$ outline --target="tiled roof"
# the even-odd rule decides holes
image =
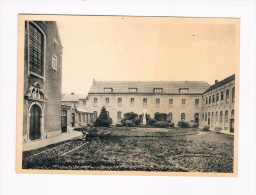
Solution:
[[[73,102],[78,102],[79,99],[86,99],[87,96],[84,94],[63,94],[62,99],[61,101],[63,102],[67,101],[66,102],[68,101]]]
[[[220,81],[213,85],[204,92],[205,93],[206,93],[213,90],[226,84],[233,80],[235,80],[235,74],[232,75]]]
[[[113,93],[129,93],[129,88],[137,88],[137,93],[153,93],[153,89],[156,88],[162,88],[164,93],[178,94],[180,88],[189,88],[188,94],[195,94],[202,93],[207,89],[208,89],[210,85],[206,82],[202,81],[94,81],[90,90],[89,93],[104,93],[104,88],[111,88],[113,89]]]

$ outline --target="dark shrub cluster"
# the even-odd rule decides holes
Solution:
[[[188,122],[183,121],[179,121],[177,125],[178,127],[183,128],[189,128],[190,127]]]
[[[166,121],[167,119],[167,114],[166,113],[162,113],[156,112],[154,118],[158,121]]]
[[[94,124],[94,126],[99,127],[109,127],[112,123],[112,121],[113,123],[112,118],[110,118],[107,112],[105,107],[103,106],[101,110],[101,112],[99,116],[96,120]]]
[[[202,130],[205,131],[209,131],[210,127],[208,126],[204,126]]]
[[[154,126],[157,127],[163,128],[174,127],[174,123],[172,123],[165,121],[158,121],[154,123]]]

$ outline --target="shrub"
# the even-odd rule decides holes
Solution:
[[[80,127],[77,127],[73,129],[76,131],[83,131],[88,129],[84,126]]]
[[[134,126],[135,125],[132,120],[125,120],[123,124],[124,125],[130,127]]]
[[[156,127],[165,128],[168,126],[168,123],[165,121],[158,121],[154,123],[155,128]]]
[[[105,107],[103,106],[101,110],[101,112],[99,116],[96,120],[94,124],[95,126],[102,127],[109,127],[112,123],[113,122],[111,118],[109,116],[107,112]]]
[[[149,125],[153,126],[156,121],[157,123],[157,120],[153,118],[149,118],[147,122],[148,122],[147,125]]]
[[[166,113],[162,113],[156,112],[154,118],[158,121],[166,121],[167,119],[167,114]]]
[[[136,117],[136,118],[132,120],[135,125],[139,125],[142,121],[143,120],[139,117]]]
[[[208,126],[204,126],[202,130],[205,131],[209,131],[210,127]]]
[[[215,132],[219,133],[222,129],[222,127],[216,127],[214,128],[214,132]]]
[[[118,124],[117,122],[116,127],[121,127],[122,126],[119,122]]]
[[[128,112],[130,113],[124,113],[124,119],[127,120],[133,120],[138,117],[138,114],[137,114],[133,112]]]
[[[181,128],[189,128],[189,123],[184,121],[179,121],[177,125],[178,126]]]

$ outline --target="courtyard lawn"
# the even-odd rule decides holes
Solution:
[[[124,170],[141,171],[157,171],[180,172],[233,172],[233,136],[211,132],[205,132],[198,129],[184,129],[176,128],[172,129],[154,128],[137,128],[127,127],[115,128],[108,128],[111,132],[110,136],[102,138],[95,137],[85,141],[81,139],[72,140],[32,151],[23,153],[23,169],[44,169],[77,170],[97,170],[120,171]]]

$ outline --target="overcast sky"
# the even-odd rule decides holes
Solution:
[[[138,81],[175,81],[190,80],[205,81],[211,84],[217,79],[220,80],[235,73],[235,68],[238,61],[238,57],[237,53],[239,45],[237,37],[239,39],[237,20],[224,19],[195,19],[154,17],[83,17],[67,16],[56,19],[63,47],[63,74],[62,89],[63,93],[87,93],[92,83],[93,79],[104,81]]]

